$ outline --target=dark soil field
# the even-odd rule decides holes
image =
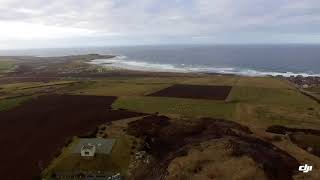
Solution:
[[[116,99],[116,97],[84,96],[56,95],[49,95],[47,96],[41,96],[9,111],[0,112],[0,132],[1,130],[0,142],[1,146],[0,151],[1,154],[0,159],[0,179],[5,180],[26,180],[31,179],[40,174],[41,169],[45,168],[48,164],[59,152],[71,137],[77,135],[86,135],[89,131],[94,131],[97,126],[105,122],[143,115],[140,113],[136,113],[123,110],[111,110],[111,105]]]
[[[281,180],[291,180],[293,175],[297,173],[297,167],[299,166],[299,162],[293,157],[286,152],[267,142],[254,137],[249,128],[234,122],[220,119],[203,118],[186,123],[172,121],[168,118],[164,116],[149,116],[139,120],[129,123],[128,133],[137,137],[144,139],[146,144],[144,149],[155,157],[155,161],[151,163],[149,170],[137,171],[134,175],[134,179],[163,180],[168,173],[167,168],[173,159],[186,155],[192,146],[196,146],[200,143],[213,139],[227,139],[229,142],[233,157],[247,156],[253,159],[263,170],[268,179]]]
[[[170,97],[185,98],[203,99],[220,100],[225,100],[229,94],[232,88],[231,86],[214,86],[194,85],[187,85],[178,84],[174,85],[154,93],[147,95],[150,96]]]

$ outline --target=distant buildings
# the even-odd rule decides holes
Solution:
[[[285,78],[291,82],[297,86],[295,87],[306,89],[308,88],[320,86],[320,77],[314,76],[305,77],[301,76],[292,76]]]

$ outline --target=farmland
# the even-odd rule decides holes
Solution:
[[[246,77],[230,75],[192,74],[135,72],[103,69],[83,63],[97,54],[88,56],[59,58],[47,64],[39,59],[29,58],[20,65],[17,59],[18,67],[0,78],[0,111],[1,135],[0,142],[20,148],[0,150],[8,154],[0,160],[9,162],[2,169],[9,169],[0,173],[4,179],[29,179],[43,175],[48,178],[54,171],[75,170],[87,171],[101,169],[115,173],[120,172],[127,177],[146,177],[163,179],[166,173],[168,179],[184,178],[184,177],[209,179],[215,177],[228,179],[233,178],[232,174],[237,173],[244,179],[259,177],[259,179],[281,178],[286,179],[320,178],[319,171],[313,171],[307,175],[296,172],[294,167],[299,163],[308,163],[320,168],[320,159],[317,155],[319,135],[306,133],[309,129],[320,130],[320,106],[318,102],[306,95],[286,80],[273,77]],[[86,162],[79,157],[70,154],[70,148],[83,134],[95,137],[120,139],[113,150],[115,154],[109,158],[97,157],[95,161]],[[265,131],[275,125],[296,129],[308,129],[300,132],[290,132],[286,135]],[[274,159],[285,173],[278,175],[270,169],[272,165],[254,153],[265,155]],[[134,153],[146,151],[146,160],[137,160]],[[217,167],[221,160],[227,166],[231,166],[229,170]],[[118,163],[117,169],[107,164],[114,161]],[[19,161],[19,167],[14,163],[10,163],[9,159]],[[24,169],[18,174],[14,174],[15,168]],[[164,148],[163,154],[156,149]],[[46,147],[39,151],[38,145]],[[40,68],[50,64],[51,68]],[[244,169],[238,170],[239,165]]]

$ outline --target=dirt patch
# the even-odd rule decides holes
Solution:
[[[97,126],[105,122],[144,115],[143,114],[121,110],[112,110],[111,105],[116,99],[116,97],[84,96],[56,95],[51,95],[47,96],[41,96],[22,105],[14,109],[0,113],[0,130],[1,134],[0,139],[1,146],[0,153],[6,155],[0,157],[0,162],[7,162],[0,165],[0,173],[1,179],[19,180],[24,179],[32,179],[33,176],[39,175],[41,169],[45,168],[53,157],[58,154],[60,149],[65,145],[67,139],[76,135],[86,135],[87,132],[94,131]]]
[[[312,154],[316,155],[316,156],[320,157],[320,130],[310,129],[289,128],[283,126],[270,126],[272,127],[268,127],[266,131],[269,132],[279,134],[288,134],[292,142],[301,148]]]
[[[218,119],[203,118],[203,119],[189,121],[181,123],[181,121],[168,121],[167,117],[150,116],[131,123],[129,123],[128,133],[137,137],[143,137],[145,140],[145,150],[155,157],[155,161],[149,165],[148,170],[138,171],[134,175],[136,179],[164,179],[168,172],[167,170],[168,166],[175,158],[183,156],[187,154],[191,147],[210,140],[215,139],[227,138],[231,145],[232,153],[234,157],[247,156],[251,158],[262,167],[267,177],[271,179],[292,179],[292,175],[296,173],[296,170],[299,165],[298,161],[287,153],[279,149],[272,144],[253,137],[251,131],[246,127],[234,122]],[[151,131],[149,127],[153,127]]]
[[[174,85],[149,95],[148,96],[172,97],[185,98],[204,99],[221,100],[225,100],[229,94],[232,88],[231,86],[213,86],[193,85],[187,85],[177,84],[175,85]]]

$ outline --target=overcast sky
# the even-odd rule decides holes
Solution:
[[[0,49],[55,47],[98,46],[149,44],[215,44],[226,43],[230,44],[237,43],[320,43],[320,0],[314,0],[58,0],[0,0]]]

